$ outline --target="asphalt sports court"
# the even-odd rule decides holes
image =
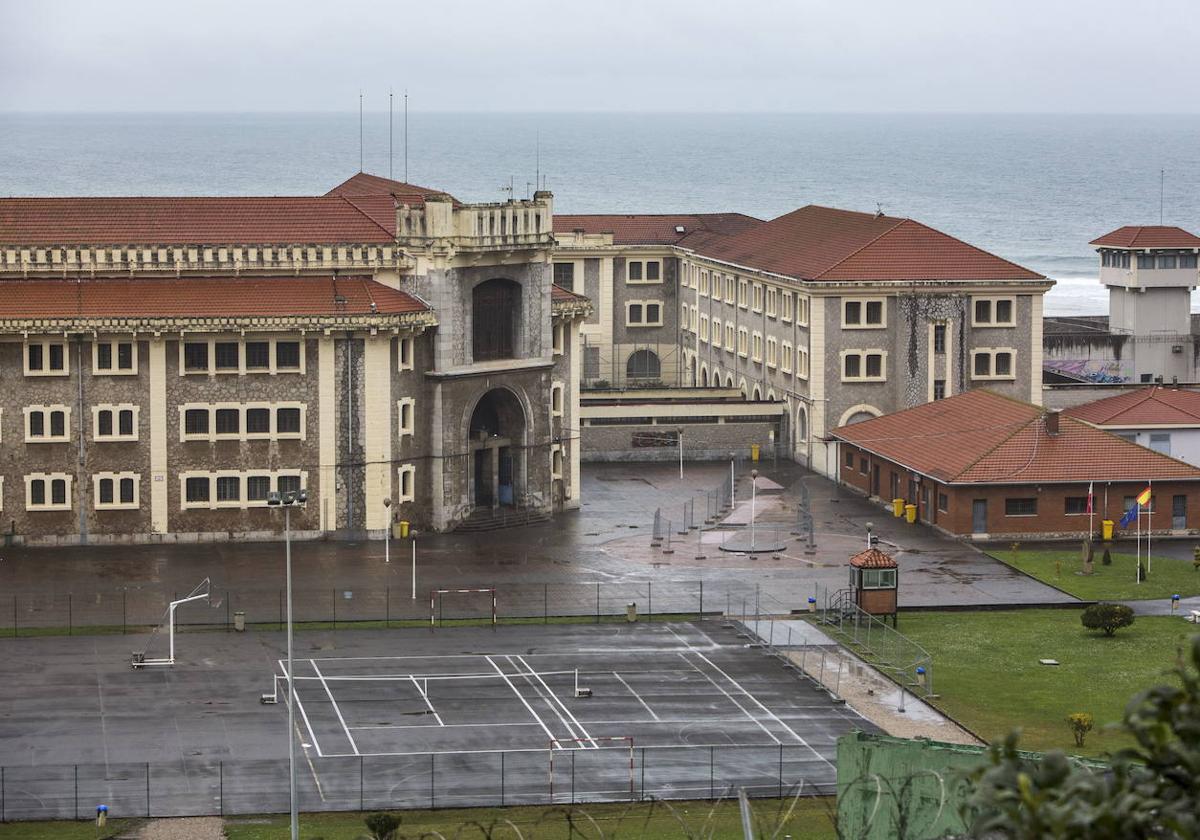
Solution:
[[[872,729],[867,722],[732,629],[707,623],[644,625],[623,628],[575,626],[557,644],[545,636],[563,635],[562,628],[542,629],[536,651],[503,644],[505,629],[498,630],[489,651],[393,655],[304,657],[296,660],[297,727],[317,792],[325,801],[355,799],[358,765],[370,759],[371,774],[392,772],[397,782],[389,789],[399,797],[429,804],[432,777],[453,772],[457,783],[439,804],[493,804],[501,794],[498,779],[503,776],[505,802],[551,802],[635,798],[643,796],[704,797],[743,785],[760,796],[806,787],[810,792],[830,792],[835,782],[835,738],[855,728]],[[428,641],[434,642],[453,638],[438,631]],[[286,661],[278,661],[278,676],[286,675]]]

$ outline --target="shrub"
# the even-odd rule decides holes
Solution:
[[[1073,735],[1076,747],[1083,748],[1085,740],[1086,734],[1092,730],[1094,725],[1094,717],[1089,713],[1079,712],[1068,715],[1067,721]]]
[[[1081,622],[1085,628],[1103,631],[1106,636],[1112,636],[1118,628],[1131,626],[1134,621],[1134,613],[1131,607],[1122,604],[1106,603],[1099,603],[1088,606],[1081,615]]]
[[[1147,570],[1143,564],[1139,561],[1137,565],[1137,581],[1145,582],[1148,578]]]
[[[1109,567],[1112,563],[1111,551],[1107,546],[1104,550],[1102,557],[1102,564]]]
[[[385,813],[373,813],[364,818],[364,822],[367,827],[371,840],[393,840],[395,833],[402,823],[402,819],[398,816]]]

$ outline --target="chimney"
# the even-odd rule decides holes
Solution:
[[[1043,417],[1046,430],[1051,437],[1058,436],[1060,427],[1060,419],[1061,409],[1051,409],[1046,412]]]

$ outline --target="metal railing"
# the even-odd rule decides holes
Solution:
[[[555,778],[551,789],[549,749],[311,758],[312,774],[320,779],[319,791],[307,772],[298,788],[299,809],[308,812],[484,806],[535,805],[663,799],[719,799],[743,787],[751,796],[774,797],[797,793],[832,796],[836,789],[833,770],[802,744],[737,746],[715,745],[554,750]],[[289,808],[287,759],[213,760],[186,758],[171,762],[0,766],[0,821],[90,818],[99,804],[107,805],[109,818],[285,813]]]
[[[825,588],[823,596],[818,599],[820,620],[825,627],[833,629],[835,638],[904,685],[910,686],[926,696],[933,695],[933,658],[926,649],[878,617],[864,611],[854,602],[851,589],[842,589],[831,592]]]

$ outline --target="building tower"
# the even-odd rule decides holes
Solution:
[[[1125,346],[1133,348],[1125,367],[1137,382],[1196,382],[1195,338],[1191,324],[1191,291],[1200,284],[1200,272],[1197,267],[1200,250],[1200,237],[1174,226],[1125,226],[1092,241],[1100,255],[1100,280],[1109,289],[1109,329],[1112,334],[1129,336],[1132,340]]]

